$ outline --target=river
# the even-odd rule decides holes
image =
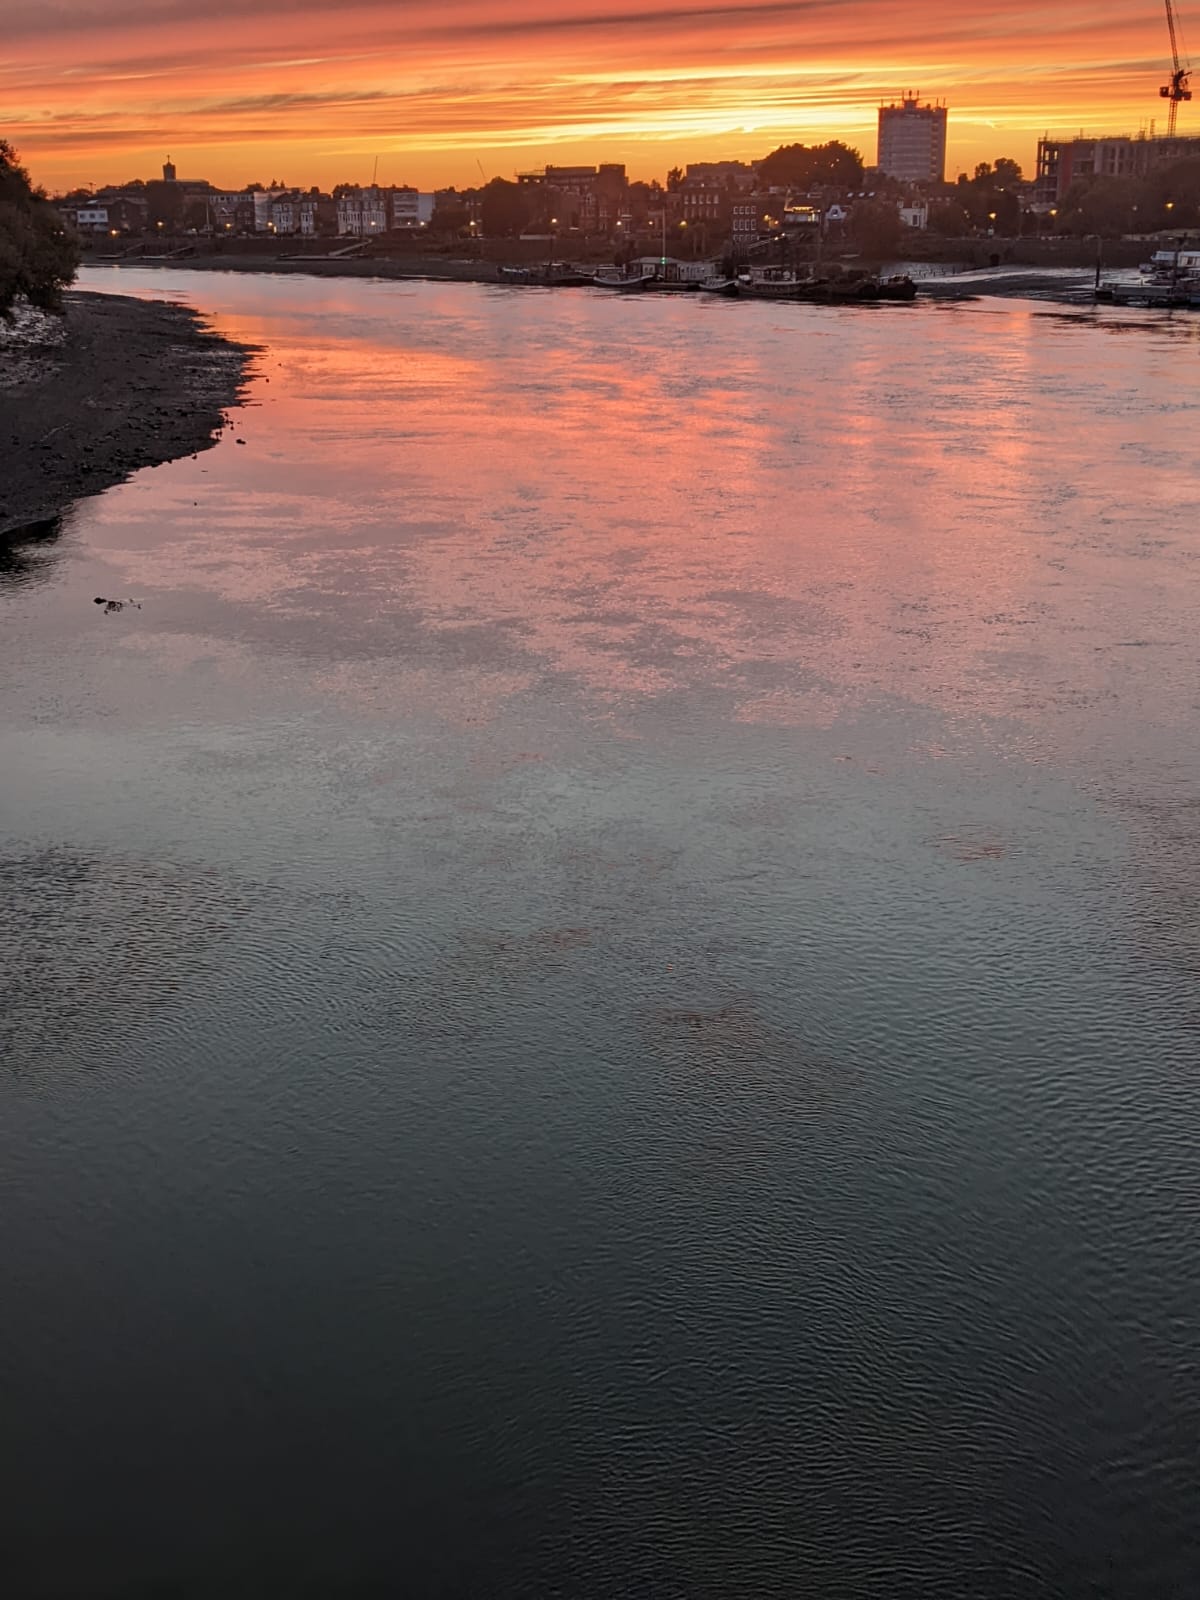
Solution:
[[[75,506],[58,534],[0,572],[0,1140],[6,1564],[23,1594],[816,1597],[1192,1596],[1200,1583],[1195,1498],[1200,1300],[1200,742],[1197,738],[1199,320],[999,301],[840,309],[501,288],[128,269],[85,273],[86,287],[179,296],[264,353],[221,444]],[[95,595],[141,603],[105,615]]]

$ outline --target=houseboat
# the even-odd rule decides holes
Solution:
[[[593,280],[591,276],[570,263],[548,262],[543,264],[502,266],[498,269],[499,281],[504,283],[548,287],[588,286]]]
[[[883,279],[862,271],[846,272],[835,267],[817,271],[779,267],[753,268],[737,279],[738,294],[753,298],[799,301],[826,304],[846,304],[882,301],[912,301],[916,295],[916,285],[908,275],[894,275]]]

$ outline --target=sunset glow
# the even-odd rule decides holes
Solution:
[[[364,178],[378,157],[382,182],[459,186],[548,162],[624,160],[632,177],[653,177],[688,159],[759,157],[781,142],[843,138],[874,160],[876,106],[909,88],[950,103],[948,175],[1003,153],[1029,167],[1041,132],[1136,131],[1159,117],[1167,44],[1162,8],[1104,1],[1046,6],[1008,0],[980,9],[938,2],[918,8],[898,0],[732,0],[633,7],[628,0],[593,0],[574,14],[544,0],[518,0],[502,8],[487,0],[414,0],[403,6],[360,0],[339,9],[305,0],[63,0],[55,7],[21,0],[7,11],[0,75],[4,127],[39,180],[52,188],[152,175],[169,151],[183,176],[225,184],[249,181],[329,184]],[[1180,131],[1195,131],[1186,109]]]

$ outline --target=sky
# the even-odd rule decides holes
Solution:
[[[1167,77],[1167,30],[1162,0],[995,0],[987,5],[935,0],[576,0],[327,0],[2,0],[0,135],[13,141],[36,180],[52,190],[155,175],[168,153],[183,176],[231,186],[253,181],[310,185],[378,179],[432,190],[559,163],[623,161],[634,178],[663,177],[669,167],[693,160],[760,157],[779,144],[844,139],[874,161],[877,106],[912,90],[950,105],[947,177],[1004,154],[1032,169],[1037,137],[1044,132],[1135,132],[1164,117],[1157,90]],[[1184,106],[1180,132],[1200,131],[1200,112]]]

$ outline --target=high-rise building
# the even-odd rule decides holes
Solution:
[[[945,104],[920,104],[916,93],[906,93],[900,103],[880,107],[878,115],[878,146],[877,165],[885,175],[909,182],[944,182],[947,117],[948,113]]]

